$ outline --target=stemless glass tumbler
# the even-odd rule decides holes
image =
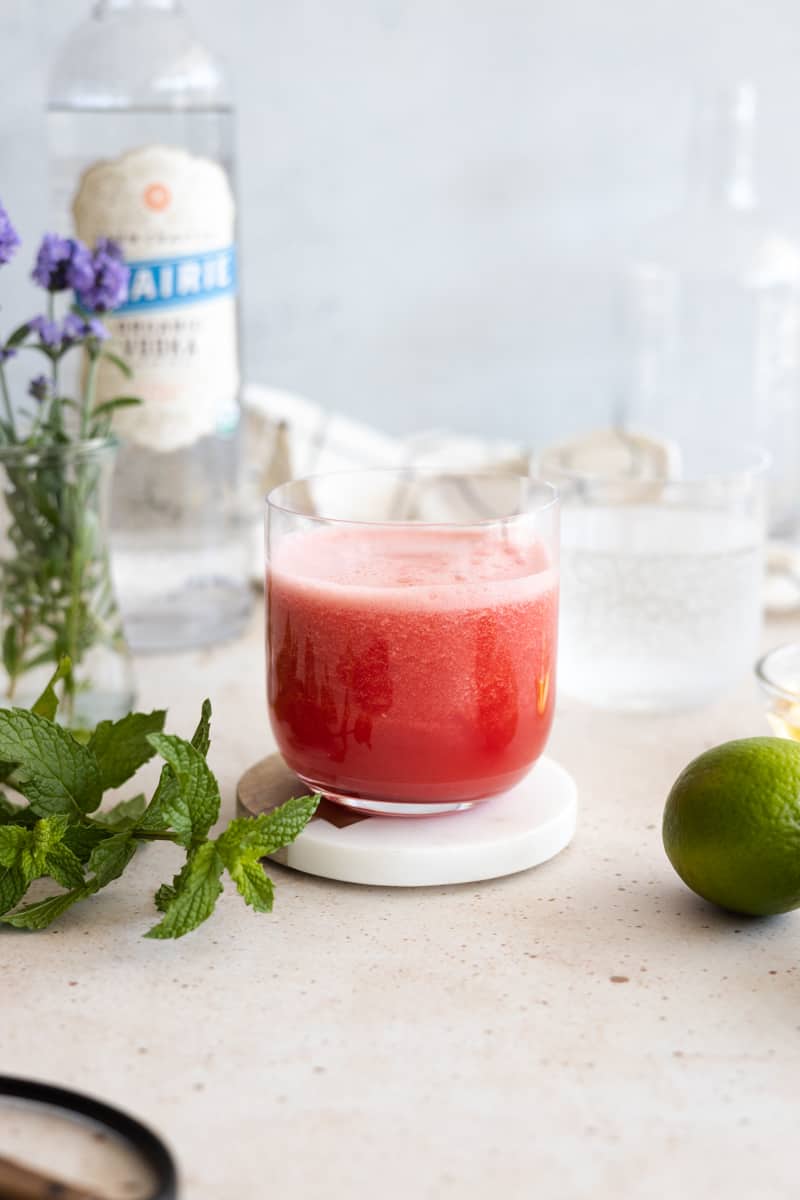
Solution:
[[[348,807],[379,814],[421,815],[461,809],[509,789],[523,777],[544,749],[553,717],[558,596],[558,505],[554,488],[520,476],[381,470],[332,474],[285,484],[269,494],[267,505],[268,700],[272,727],[285,762],[309,787]]]
[[[657,711],[696,706],[712,700],[747,675],[757,654],[762,612],[766,455],[758,451],[730,453],[721,449],[685,454],[678,476],[642,480],[562,471],[549,474],[559,488],[562,510],[562,592],[559,675],[564,692],[603,708],[636,711]]]

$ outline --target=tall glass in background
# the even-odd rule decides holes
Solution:
[[[269,494],[267,511],[268,697],[272,727],[283,758],[307,786],[348,807],[379,814],[426,815],[465,808],[518,784],[544,749],[553,717],[558,598],[558,505],[553,488],[515,475],[455,475],[403,470],[335,473],[285,484]]]
[[[758,651],[762,612],[766,456],[759,451],[730,454],[718,450],[688,452],[679,477],[640,481],[568,472],[550,476],[559,488],[562,510],[562,581],[559,674],[561,690],[601,708],[634,711],[676,710],[702,705],[724,694],[749,674]]]
[[[800,247],[773,227],[761,210],[756,184],[757,96],[752,84],[742,83],[710,91],[696,99],[689,148],[688,185],[683,206],[642,232],[633,251],[626,296],[627,374],[625,425],[631,429],[666,435],[685,445],[697,438],[711,442],[720,437],[765,447],[773,460],[769,484],[770,528],[779,537],[800,534]]]
[[[114,566],[126,627],[135,648],[169,650],[229,637],[239,631],[250,609],[247,542],[239,509],[239,367],[236,294],[235,207],[233,188],[234,112],[227,82],[216,58],[195,38],[177,0],[98,0],[90,16],[64,43],[52,70],[48,110],[53,227],[63,233],[74,231],[91,245],[102,236],[119,241],[132,270],[129,302],[108,319],[113,349],[133,367],[134,377],[126,382],[111,362],[102,362],[98,385],[100,400],[122,393],[143,397],[144,407],[119,411],[116,429],[122,441],[114,482]]]

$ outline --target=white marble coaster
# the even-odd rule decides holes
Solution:
[[[570,843],[576,827],[578,789],[566,769],[544,756],[522,782],[509,791],[466,811],[419,818],[374,816],[351,811],[326,800],[296,842],[272,856],[280,864],[321,877],[360,884],[410,887],[472,882],[509,875],[537,865],[555,856]],[[237,795],[239,811],[244,815],[256,815],[308,790],[275,754],[252,767],[240,779]]]

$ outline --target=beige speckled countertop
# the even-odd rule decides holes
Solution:
[[[662,802],[674,777],[691,757],[716,741],[766,731],[755,685],[746,679],[737,694],[707,711],[668,718],[622,718],[563,701],[549,751],[576,774],[582,813],[575,843],[550,864],[500,882],[418,890],[368,889],[304,878],[276,866],[277,902],[273,917],[257,916],[227,893],[212,923],[175,945],[140,938],[151,919],[148,896],[178,860],[171,847],[155,847],[141,856],[128,877],[45,933],[0,935],[0,1068],[89,1090],[134,1112],[166,1134],[180,1161],[184,1200],[234,1200],[247,1196],[470,1200],[484,1196],[655,1200],[797,1196],[797,1081],[800,1076],[800,914],[754,923],[715,912],[681,886],[660,848]],[[260,630],[257,620],[247,640],[214,651],[138,663],[142,706],[170,705],[172,729],[190,731],[202,693],[213,697],[217,724],[211,756],[230,813],[239,772],[272,747],[264,711]],[[788,622],[768,630],[769,644],[800,635],[800,627]]]

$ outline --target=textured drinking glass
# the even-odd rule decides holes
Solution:
[[[686,457],[680,478],[631,480],[565,472],[551,476],[559,487],[562,510],[562,588],[559,674],[562,691],[602,708],[647,711],[678,709],[703,704],[722,694],[750,671],[757,652],[762,613],[762,600],[766,456],[758,452],[730,456],[718,451]]]
[[[346,806],[375,813],[421,815],[466,808],[517,784],[541,754],[551,726],[554,704],[558,593],[558,506],[554,488],[519,476],[383,470],[333,474],[285,484],[269,494],[267,506],[268,697],[272,727],[282,756],[307,786]]]

